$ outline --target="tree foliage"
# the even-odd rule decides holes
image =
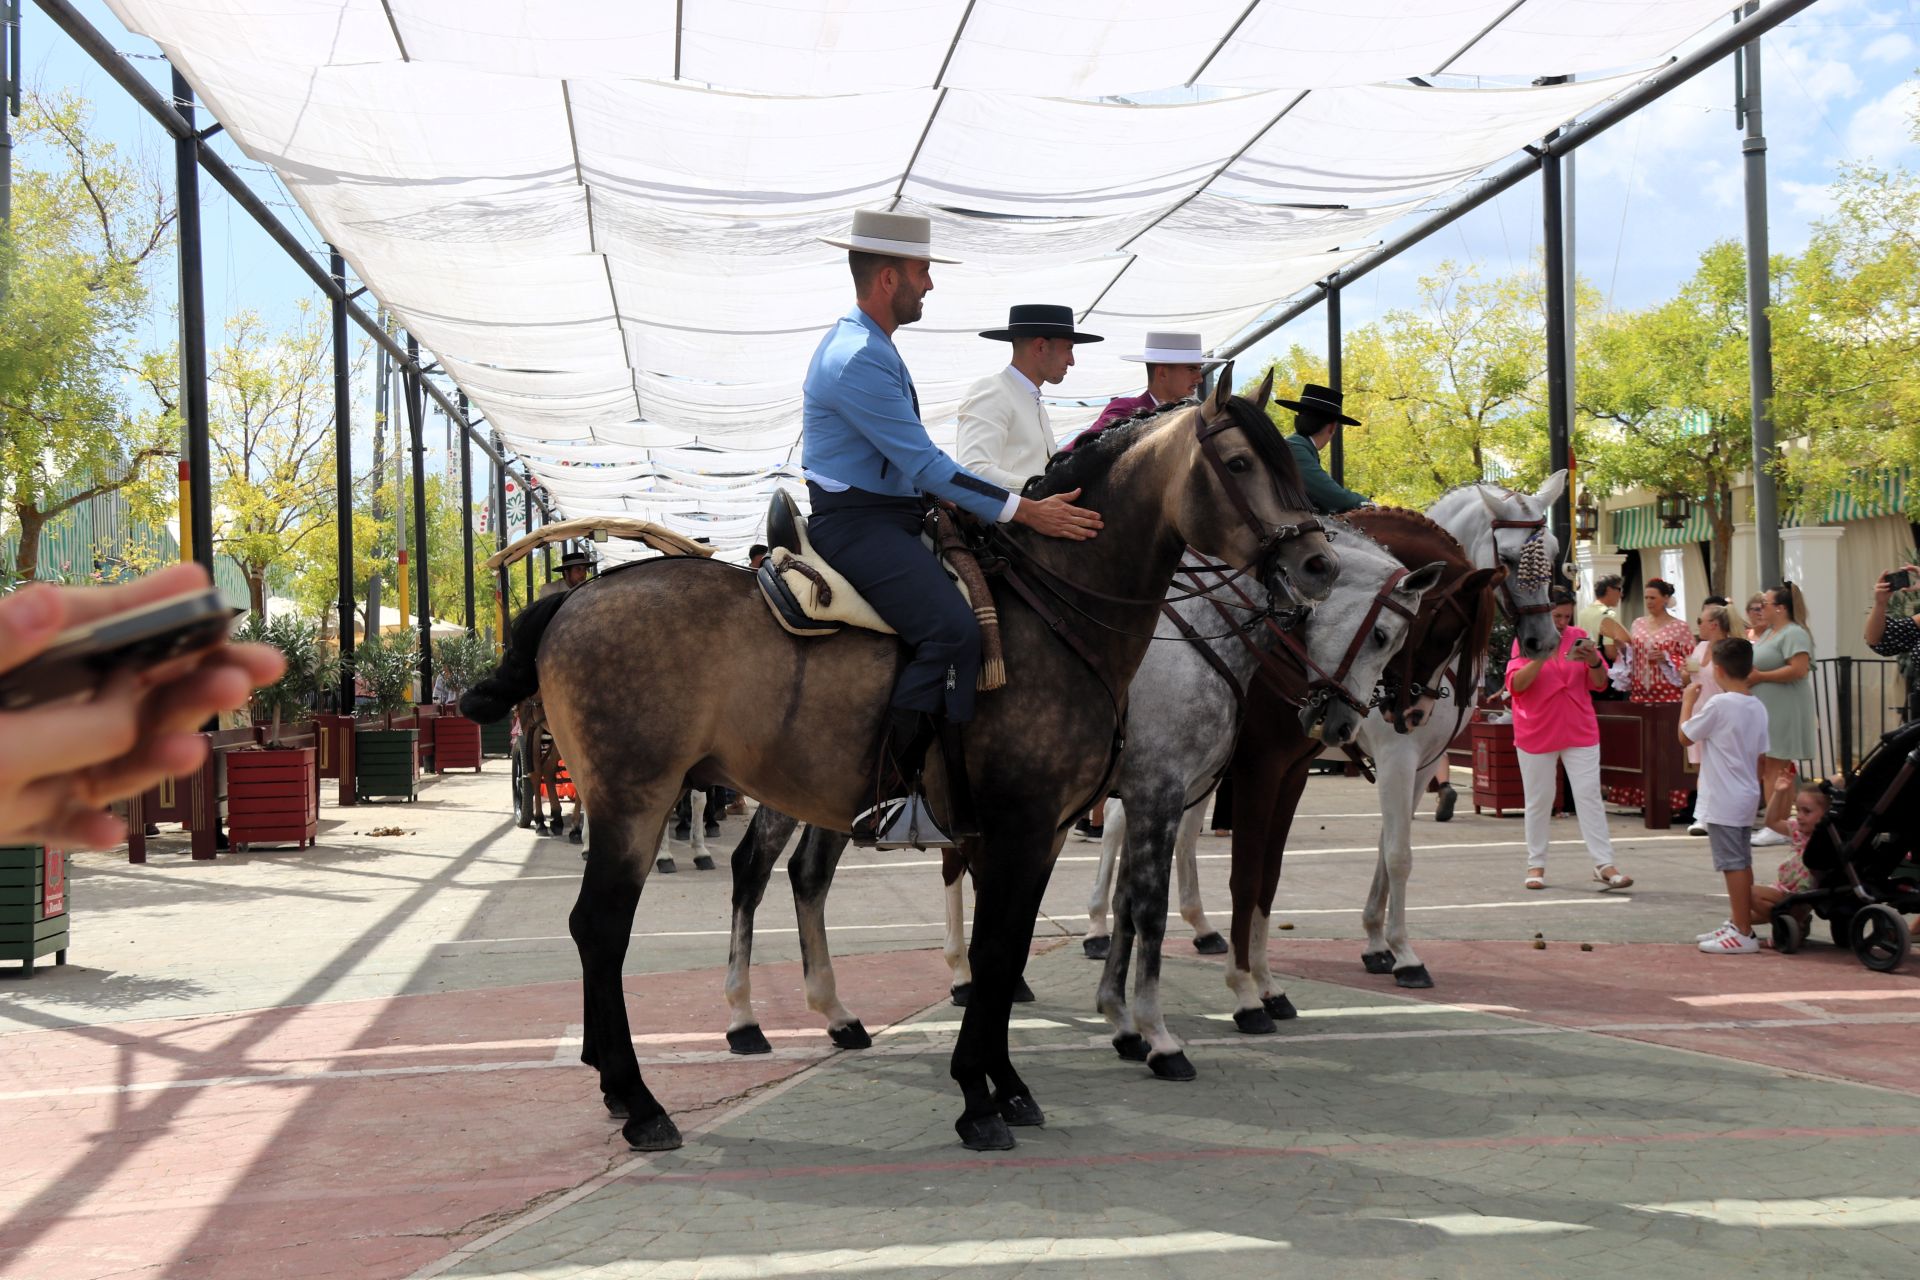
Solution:
[[[74,96],[24,95],[11,227],[0,231],[0,289],[4,295],[5,323],[0,325],[0,497],[8,532],[19,535],[14,574],[37,577],[39,536],[48,520],[96,496],[140,483],[167,485],[164,469],[149,464],[177,453],[179,428],[165,392],[172,379],[163,355],[139,350],[137,337],[152,305],[146,276],[165,255],[176,212],[154,166],[125,156],[92,135],[88,107]]]

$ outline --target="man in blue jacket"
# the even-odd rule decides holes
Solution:
[[[802,462],[811,504],[808,532],[814,548],[854,585],[912,650],[894,688],[875,781],[876,805],[855,821],[854,842],[872,844],[889,830],[913,824],[924,847],[954,844],[918,803],[918,781],[928,746],[945,725],[958,726],[971,718],[981,654],[979,627],[970,609],[920,539],[921,522],[932,500],[945,500],[986,521],[1022,523],[1048,536],[1085,540],[1102,527],[1098,513],[1071,504],[1078,490],[1037,501],[1021,497],[962,468],[932,442],[922,422],[913,382],[891,337],[898,327],[921,319],[924,296],[932,290],[931,255],[929,218],[857,210],[849,238],[825,242],[847,250],[858,304],[830,328],[813,355],[804,386]]]

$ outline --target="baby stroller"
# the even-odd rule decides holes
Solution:
[[[1774,908],[1771,918],[1773,948],[1782,953],[1794,953],[1805,940],[1805,929],[1792,912],[1802,905],[1828,921],[1835,946],[1850,947],[1866,968],[1891,973],[1906,960],[1911,942],[1904,915],[1920,914],[1920,824],[1913,816],[1920,803],[1920,720],[1886,734],[1862,762],[1850,785],[1841,790],[1828,786],[1830,808],[1809,839],[1803,858],[1818,887],[1792,894]]]

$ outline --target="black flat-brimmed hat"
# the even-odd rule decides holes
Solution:
[[[1308,383],[1303,386],[1298,400],[1276,399],[1271,402],[1279,406],[1292,409],[1302,416],[1332,421],[1348,425],[1360,425],[1360,421],[1343,413],[1343,393],[1317,384]]]
[[[564,553],[559,566],[563,572],[568,567],[578,566],[592,569],[592,560],[588,553],[582,550],[569,550]]]
[[[1075,330],[1073,309],[1069,306],[1050,304],[1018,304],[1010,306],[1007,327],[980,332],[979,336],[996,341],[1012,341],[1028,337],[1067,338],[1076,344],[1104,341],[1103,337]]]

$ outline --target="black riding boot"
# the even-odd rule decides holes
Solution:
[[[874,805],[856,817],[850,835],[855,845],[880,849],[954,847],[958,842],[939,827],[924,799],[922,778],[925,756],[936,734],[931,715],[893,707],[878,750],[874,783]]]

